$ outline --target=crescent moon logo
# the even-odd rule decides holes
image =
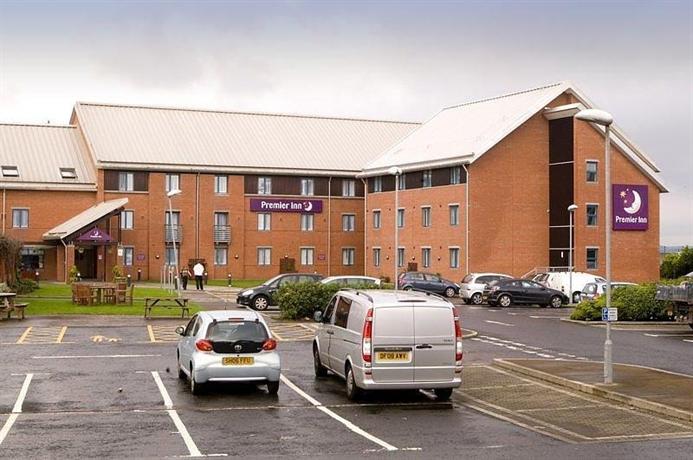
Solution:
[[[640,209],[642,204],[640,194],[636,191],[634,190],[632,191],[633,195],[633,200],[632,204],[628,207],[624,207],[624,211],[631,215],[634,214],[638,213]]]
[[[311,211],[313,207],[313,203],[308,201],[305,201],[303,204],[303,211],[305,212],[309,212]]]

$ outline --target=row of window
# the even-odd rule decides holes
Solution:
[[[449,185],[457,185],[462,183],[462,169],[459,165],[455,167],[449,168]],[[425,188],[429,188],[433,186],[433,170],[430,169],[419,172],[421,173],[421,187]],[[370,192],[375,193],[383,191],[383,176],[377,176],[372,179]],[[406,172],[397,176],[397,190],[407,190],[407,177]]]
[[[19,170],[17,166],[6,165],[2,165],[0,168],[1,173],[3,177],[11,177],[18,178],[20,175]],[[66,179],[77,179],[77,174],[75,168],[64,167],[60,167],[59,170],[61,178]]]
[[[460,268],[460,247],[448,247],[448,257],[449,267],[455,269]],[[432,251],[430,247],[423,247],[421,250],[421,264],[423,268],[430,268],[432,259]],[[373,266],[377,267],[381,266],[381,248],[375,247],[372,251]],[[405,248],[401,247],[397,249],[397,267],[404,267],[406,259],[405,254]]]
[[[300,264],[306,266],[310,266],[314,265],[315,257],[315,247],[302,247],[299,249],[299,253]],[[257,247],[257,266],[264,266],[271,265],[272,255],[272,247]],[[347,266],[353,266],[355,263],[356,249],[348,247],[346,248],[342,248],[342,265]]]
[[[459,212],[459,205],[455,204],[448,205],[449,213],[449,222],[451,226],[458,226],[460,217]],[[423,206],[421,209],[421,222],[423,227],[431,227],[432,223],[432,208],[429,206]],[[380,210],[373,210],[373,228],[378,229],[382,227],[382,218]],[[405,223],[405,208],[399,208],[397,214],[397,226],[400,228],[404,227]]]

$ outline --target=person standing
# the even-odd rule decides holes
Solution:
[[[188,281],[191,276],[191,274],[188,267],[186,265],[181,272],[181,276],[182,288],[183,290],[187,290],[187,287]]]
[[[204,272],[205,270],[203,265],[198,261],[193,267],[193,272],[195,277],[196,285],[196,289],[199,290],[203,290],[203,278]]]

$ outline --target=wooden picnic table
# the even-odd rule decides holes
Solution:
[[[108,282],[80,282],[74,284],[89,287],[91,294],[88,300],[88,305],[100,304],[104,303],[104,299],[109,298],[113,299],[112,303],[116,304],[116,294],[117,284]]]
[[[16,293],[9,292],[7,293],[0,293],[0,313],[7,313],[7,319],[10,319],[12,313],[15,312],[17,316],[20,316],[20,319],[24,319],[25,315],[24,311],[28,304],[26,303],[15,303]]]
[[[181,309],[181,318],[190,317],[189,313],[188,298],[175,298],[171,297],[169,298],[145,298],[144,315],[145,319],[151,319],[151,309],[156,306],[159,307],[171,309]]]

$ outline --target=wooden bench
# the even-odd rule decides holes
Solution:
[[[181,318],[190,317],[188,302],[189,299],[185,298],[145,298],[144,315],[145,319],[151,319],[151,311],[153,307],[158,307],[172,309],[181,309]]]

